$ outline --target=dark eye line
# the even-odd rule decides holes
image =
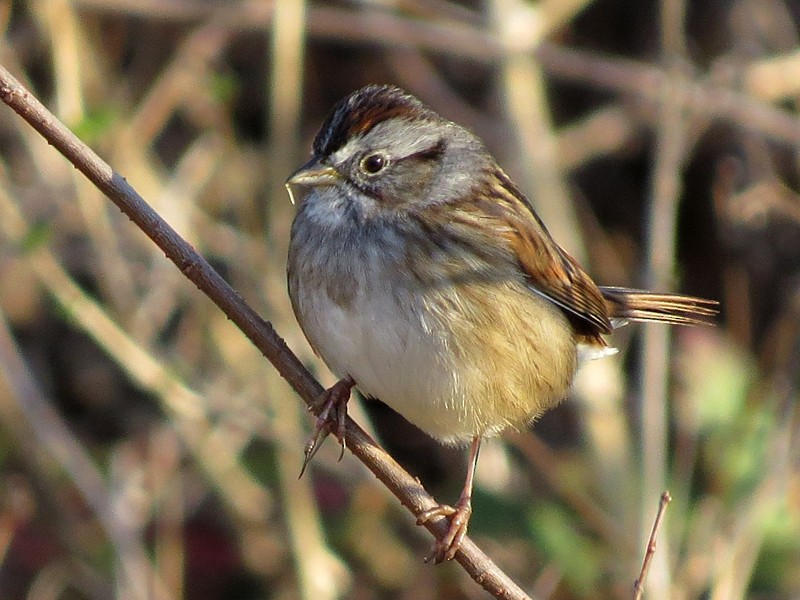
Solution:
[[[433,161],[437,160],[444,154],[446,147],[446,143],[444,139],[439,139],[434,145],[430,147],[397,159],[391,162],[401,163],[407,161]],[[379,202],[383,202],[384,198],[380,186],[371,185],[351,180],[350,185],[356,190],[365,195],[370,196]],[[387,164],[390,162],[388,156],[380,152],[376,152],[361,156],[359,163],[359,167],[363,169],[363,161],[377,155],[383,156]]]
[[[436,144],[431,147],[409,155],[403,158],[403,160],[409,159],[428,160],[438,160],[444,154],[446,146],[444,139],[439,139]]]
[[[444,154],[446,146],[444,139],[439,139],[433,146],[405,156],[397,159],[397,162],[420,160],[431,161],[438,160]],[[360,168],[371,174],[376,174],[384,169],[388,165],[390,161],[388,156],[381,152],[375,152],[362,156],[360,163]],[[367,162],[372,159],[380,159],[382,164],[374,171],[367,168]]]

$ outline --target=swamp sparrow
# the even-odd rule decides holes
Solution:
[[[714,302],[686,296],[598,286],[553,239],[523,194],[496,163],[478,138],[396,87],[371,85],[352,93],[337,104],[314,139],[312,159],[290,177],[286,185],[307,187],[293,222],[288,259],[288,286],[293,309],[309,343],[341,381],[326,392],[314,436],[306,449],[306,464],[330,430],[336,426],[341,441],[347,400],[354,385],[367,397],[378,398],[424,431],[446,444],[471,444],[469,467],[463,491],[455,506],[442,505],[418,516],[418,523],[449,515],[449,534],[433,548],[435,562],[453,558],[465,534],[471,511],[471,487],[481,439],[512,427],[523,427],[566,396],[580,361],[615,353],[603,338],[623,319],[694,325],[715,314]]]

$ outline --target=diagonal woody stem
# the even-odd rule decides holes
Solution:
[[[308,406],[312,406],[324,390],[287,346],[268,321],[263,320],[192,246],[158,215],[123,177],[116,172],[51,113],[4,68],[0,65],[0,99],[22,117],[79,170],[147,235],[198,289],[207,295],[248,338],[276,368]],[[410,475],[348,416],[346,427],[346,445],[400,501],[415,517],[438,505],[417,480]],[[455,558],[478,584],[495,597],[511,600],[532,600],[510,578],[469,539],[465,539]],[[447,534],[448,521],[441,520],[424,525],[438,540]]]

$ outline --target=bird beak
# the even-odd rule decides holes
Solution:
[[[340,174],[335,168],[321,164],[319,157],[314,157],[301,167],[286,180],[285,185],[289,193],[293,205],[295,200],[290,186],[297,185],[309,187],[322,186],[329,186],[336,185],[341,178]]]

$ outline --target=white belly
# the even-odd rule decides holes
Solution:
[[[446,350],[446,336],[437,325],[426,321],[424,312],[413,306],[399,307],[390,294],[378,293],[366,298],[360,293],[346,309],[338,305],[324,294],[310,295],[305,302],[298,302],[304,328],[312,344],[337,377],[352,376],[361,392],[369,397],[378,398],[435,437],[442,438],[451,436],[453,415],[446,414],[456,406],[459,393],[454,380],[455,368]]]

